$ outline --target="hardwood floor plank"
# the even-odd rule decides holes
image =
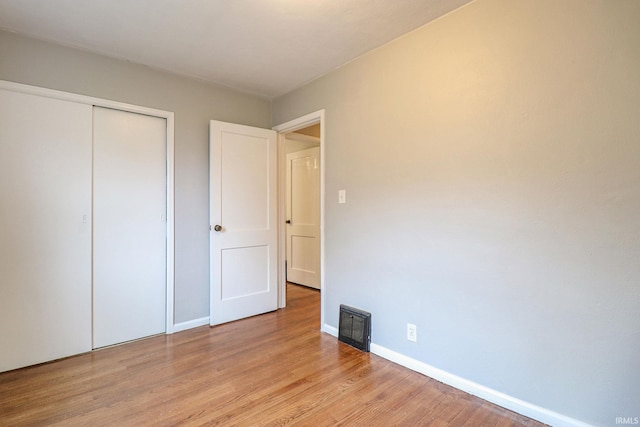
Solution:
[[[170,335],[157,336],[57,361],[0,374],[0,426],[39,426],[43,425],[82,426],[90,425],[147,426],[203,425],[212,426],[282,426],[291,425],[314,426],[353,425],[376,426],[506,426],[543,426],[541,424],[445,385],[369,353],[363,353],[320,332],[319,291],[289,284],[287,309],[211,328],[206,326]]]

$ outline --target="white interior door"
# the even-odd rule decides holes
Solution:
[[[94,114],[93,226],[93,347],[97,348],[165,332],[166,293],[166,119],[117,110],[95,107]]]
[[[287,273],[287,281],[315,288],[320,290],[320,189],[320,149],[317,147],[287,154],[287,225],[286,229]]]
[[[91,345],[91,106],[0,89],[0,372],[88,351]]]
[[[216,121],[210,121],[210,162],[211,286],[210,291],[211,305],[210,324],[214,325],[270,311],[277,310],[277,140],[275,131]]]

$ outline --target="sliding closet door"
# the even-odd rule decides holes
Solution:
[[[0,372],[91,350],[91,136],[92,106],[0,89],[0,366]]]
[[[93,347],[97,348],[165,332],[166,267],[166,119],[116,110],[94,107],[93,170]]]

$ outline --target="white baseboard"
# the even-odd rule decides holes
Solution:
[[[321,327],[321,331],[329,334],[332,335],[337,338],[339,334],[338,331],[338,329],[329,325],[325,324]]]
[[[458,389],[512,411],[555,427],[593,427],[588,424],[513,397],[442,370],[371,342],[371,352],[381,357]],[[324,323],[321,329],[324,332],[337,337],[338,329]]]
[[[210,317],[204,317],[202,318],[196,319],[176,324],[174,324],[173,328],[172,333],[178,332],[205,325],[209,325],[210,321]]]

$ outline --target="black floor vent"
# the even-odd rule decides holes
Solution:
[[[367,312],[351,307],[344,305],[340,305],[339,332],[339,340],[354,347],[366,352],[370,352],[371,318],[371,314]]]

